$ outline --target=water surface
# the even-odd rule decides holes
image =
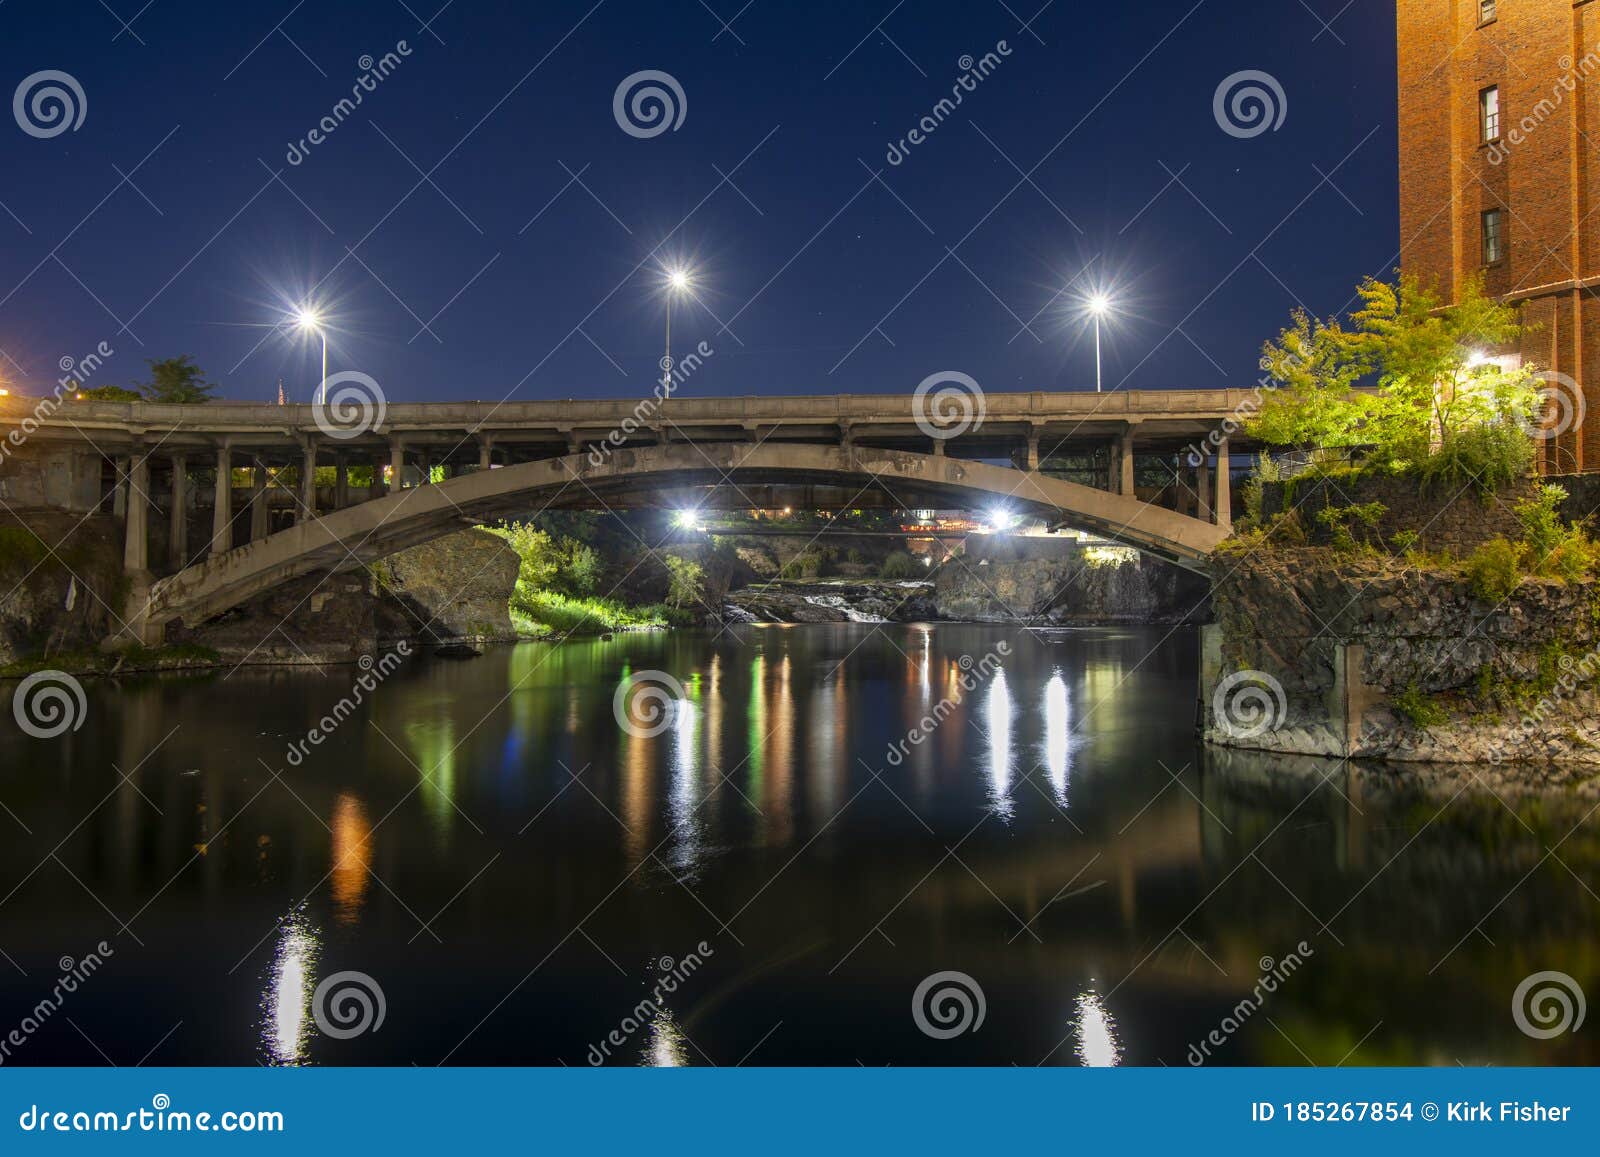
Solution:
[[[844,625],[620,636],[612,640],[495,648],[474,661],[408,658],[315,746],[303,741],[351,693],[356,667],[89,682],[85,726],[54,741],[0,731],[0,1035],[29,1016],[71,963],[107,942],[105,964],[3,1058],[6,1064],[571,1064],[1113,1064],[1596,1063],[1593,1030],[1538,1041],[1517,1030],[1510,1001],[1521,978],[1549,968],[1595,984],[1600,846],[1585,797],[1562,791],[1502,799],[1482,788],[1402,791],[1381,771],[1204,752],[1194,741],[1196,638],[1188,630],[1084,630],[1040,635],[1001,627]],[[369,975],[384,994],[382,1026],[345,1039],[317,1025],[312,997],[320,983],[347,970]],[[982,993],[983,1023],[944,1040],[923,1031],[912,1011],[918,984],[938,972],[965,973]],[[670,673],[686,694],[660,734],[629,734],[613,714],[618,684],[646,670]],[[1294,953],[1294,969],[1254,1008],[1239,1005]],[[658,1013],[637,1007],[672,977]]]

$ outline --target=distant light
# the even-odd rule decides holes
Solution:
[[[10,389],[0,388],[0,397],[9,396],[10,394]]]
[[[1011,529],[1018,523],[1018,516],[1005,511],[993,511],[988,518],[988,523],[994,532],[1000,533]]]
[[[701,529],[700,519],[697,511],[686,510],[677,512],[674,517],[675,524],[680,529],[691,531],[697,531]]]
[[[1111,303],[1109,297],[1103,294],[1097,294],[1090,298],[1088,305],[1090,312],[1096,316],[1104,316],[1110,311]]]
[[[688,271],[681,269],[669,270],[668,277],[669,286],[674,290],[681,292],[690,288],[692,283],[691,276]]]
[[[1484,351],[1478,350],[1471,350],[1467,360],[1467,368],[1471,369],[1480,367],[1491,360],[1489,356]]]
[[[316,311],[307,307],[303,307],[295,313],[295,322],[300,328],[308,330],[316,330],[321,328],[323,318]]]

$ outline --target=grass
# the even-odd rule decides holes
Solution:
[[[155,648],[136,646],[117,652],[85,651],[58,652],[47,656],[30,656],[0,667],[0,679],[22,678],[42,670],[60,670],[85,675],[214,666],[221,660],[219,654],[212,649],[192,644],[184,644]]]
[[[687,621],[688,615],[665,606],[628,607],[610,599],[570,597],[553,591],[531,591],[519,590],[513,599],[510,611],[513,624],[521,634],[538,636],[600,633],[606,631],[662,628]]]

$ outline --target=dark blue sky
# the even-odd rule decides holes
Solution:
[[[40,140],[0,118],[0,377],[43,393],[61,361],[110,343],[102,384],[143,377],[143,359],[191,352],[231,398],[307,396],[318,371],[306,340],[262,329],[314,285],[336,319],[329,368],[372,374],[392,401],[627,396],[648,391],[661,350],[660,259],[694,263],[705,301],[675,314],[676,350],[704,338],[716,352],[682,394],[909,391],[934,371],[962,370],[991,390],[1093,388],[1093,349],[1060,287],[1085,272],[1114,284],[1125,309],[1106,345],[1107,388],[1249,385],[1258,348],[1298,301],[1323,314],[1342,308],[1359,276],[1393,268],[1397,249],[1394,10],[1388,0],[1164,0],[1148,3],[1017,0],[553,0],[541,3],[424,0],[274,1],[6,0],[0,6],[0,80],[6,93],[41,69],[69,72],[86,94],[82,127]],[[626,134],[612,114],[620,81],[645,68],[671,73],[687,97],[682,127],[646,140]],[[1248,139],[1225,134],[1212,113],[1218,83],[1243,69],[1271,73],[1287,97],[1282,127]],[[884,156],[958,81],[963,56],[981,57],[1005,39],[1011,54],[897,167]],[[379,58],[405,39],[411,54],[298,166],[284,156],[357,83],[364,54]]]

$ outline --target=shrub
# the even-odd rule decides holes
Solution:
[[[702,565],[694,560],[675,555],[667,555],[664,559],[669,572],[669,591],[666,603],[673,608],[682,609],[701,601],[705,574]]]
[[[1533,443],[1522,426],[1514,422],[1495,422],[1450,433],[1432,454],[1420,460],[1416,467],[1424,490],[1453,493],[1469,485],[1482,497],[1505,488],[1528,474],[1533,462]]]
[[[561,577],[566,588],[574,595],[590,595],[598,588],[604,567],[599,554],[592,546],[569,540],[561,573]]]
[[[782,569],[782,577],[787,578],[813,579],[822,576],[824,558],[821,551],[813,548],[809,548],[790,560]]]
[[[1466,561],[1465,568],[1473,596],[1485,601],[1499,603],[1507,599],[1522,580],[1521,563],[1525,548],[1502,537],[1497,537],[1480,545]]]
[[[1420,539],[1420,533],[1414,530],[1401,530],[1392,535],[1390,541],[1396,551],[1402,554],[1408,554],[1415,549]]]
[[[906,551],[895,551],[887,557],[881,569],[881,577],[886,580],[907,580],[916,576],[918,569],[915,559]]]
[[[1448,718],[1448,713],[1413,681],[1402,691],[1391,696],[1391,705],[1396,712],[1415,726],[1424,729],[1440,725]]]

